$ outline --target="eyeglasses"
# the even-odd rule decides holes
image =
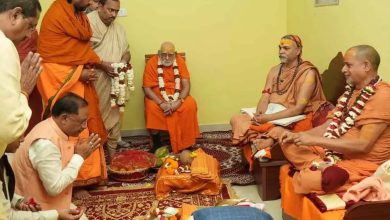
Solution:
[[[80,119],[80,117],[76,115],[74,115],[69,114],[67,115],[69,119],[70,118],[75,122],[78,124],[79,124],[84,127],[87,125],[87,121],[89,120],[85,119]]]
[[[162,58],[166,57],[171,58],[175,56],[175,53],[160,53],[160,55]]]

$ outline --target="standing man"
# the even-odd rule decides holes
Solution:
[[[131,58],[125,30],[120,24],[114,22],[118,14],[120,7],[120,0],[100,0],[99,3],[98,9],[88,14],[88,18],[90,22],[93,33],[91,40],[92,46],[97,55],[103,60],[115,63],[128,63]],[[99,99],[99,108],[106,128],[108,132],[107,147],[110,155],[116,151],[118,144],[118,139],[120,139],[121,119],[119,109],[118,107],[112,107],[110,102],[111,98],[109,88],[111,88],[111,79],[114,75],[112,73],[98,69],[96,71],[97,75],[97,79],[94,83]]]
[[[1,86],[0,100],[2,100],[2,107],[0,113],[1,122],[0,125],[0,155],[1,159],[0,166],[0,185],[2,189],[0,192],[0,219],[41,219],[47,216],[45,213],[38,212],[34,213],[28,211],[20,212],[15,212],[13,208],[17,209],[22,207],[10,203],[13,197],[13,186],[8,180],[13,179],[8,174],[13,173],[8,164],[7,158],[3,156],[8,144],[12,143],[22,136],[28,125],[31,114],[31,110],[28,106],[27,98],[35,86],[38,73],[41,71],[41,60],[39,54],[29,53],[21,66],[16,48],[18,44],[27,38],[34,32],[40,16],[41,6],[38,0],[0,0],[0,47],[4,54],[0,60],[0,76],[2,81]]]
[[[91,132],[97,134],[102,138],[101,145],[90,157],[86,159],[79,173],[78,180],[74,185],[89,185],[97,183],[104,183],[107,179],[107,174],[104,156],[103,145],[105,143],[107,134],[100,113],[98,99],[93,82],[97,77],[94,67],[102,69],[108,72],[113,72],[113,68],[111,68],[109,63],[103,61],[99,57],[93,50],[89,41],[92,36],[92,31],[87,17],[84,12],[88,4],[88,0],[55,0],[46,13],[43,19],[38,41],[38,50],[43,59],[43,70],[38,80],[37,85],[44,102],[44,118],[49,117],[52,106],[60,96],[67,92],[71,92],[81,97],[86,99],[89,105],[88,128],[80,134],[80,138],[87,138]]]

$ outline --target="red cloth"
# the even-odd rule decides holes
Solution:
[[[28,102],[29,106],[32,111],[32,114],[29,123],[29,125],[25,132],[27,134],[30,132],[33,127],[41,121],[41,117],[43,109],[42,99],[37,88],[35,87],[29,97]],[[17,48],[18,53],[20,58],[20,62],[22,62],[30,51],[35,53],[37,50],[38,32],[34,31],[31,36],[30,38],[27,38],[20,43]]]

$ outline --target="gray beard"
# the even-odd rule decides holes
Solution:
[[[280,62],[284,64],[287,62],[287,59],[283,57],[281,57],[279,55]]]
[[[173,62],[168,62],[170,63],[164,62],[162,62],[162,65],[166,67],[172,66],[173,64]]]

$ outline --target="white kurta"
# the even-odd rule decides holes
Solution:
[[[1,189],[0,188],[1,193],[0,194],[0,220],[57,220],[58,218],[58,214],[56,210],[42,211],[38,212],[22,211],[18,211],[14,209],[13,209],[18,201],[24,199],[24,197],[22,197],[16,194],[14,194],[12,201],[7,200]],[[5,169],[4,172],[0,174],[1,175],[3,175],[5,180],[9,179],[6,175]],[[8,188],[8,183],[6,180],[6,188]],[[10,195],[7,195],[7,198],[10,198]],[[1,187],[2,183],[0,180],[0,185]],[[8,192],[8,189],[5,191]]]
[[[28,105],[27,99],[21,92],[21,88],[20,81],[21,75],[20,60],[16,49],[12,41],[7,38],[1,30],[0,32],[0,46],[2,55],[0,59],[0,98],[1,102],[0,115],[0,155],[3,155],[6,147],[10,143],[11,143],[21,136],[27,128],[29,120],[31,116],[31,111]]]
[[[47,193],[52,196],[55,196],[61,193],[62,191],[76,180],[79,170],[85,160],[78,154],[74,154],[68,164],[63,169],[62,166],[61,153],[58,147],[54,145],[51,141],[44,139],[39,139],[33,143],[29,149],[29,158],[33,168],[36,170],[43,185]]]
[[[7,38],[0,29],[0,46],[2,54],[3,54],[0,59],[0,99],[2,105],[0,111],[0,156],[3,155],[8,144],[12,142],[22,135],[27,128],[29,120],[31,116],[31,111],[28,105],[27,99],[21,92],[20,79],[21,75],[20,60],[16,49],[12,41]],[[12,213],[10,201],[7,200],[1,189],[0,191],[0,219],[10,219],[10,217],[15,215]],[[16,219],[40,219],[38,218],[29,217],[25,218],[19,217]]]

